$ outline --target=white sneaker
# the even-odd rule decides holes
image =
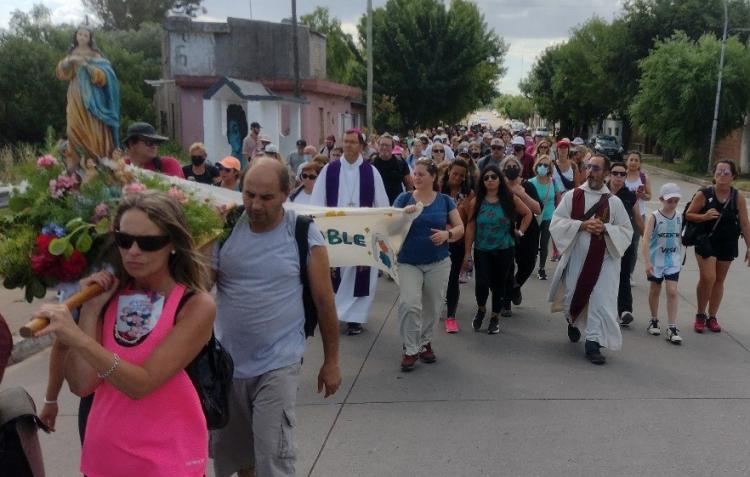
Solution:
[[[658,322],[658,320],[650,320],[647,330],[649,334],[656,336],[660,335],[660,330]]]
[[[668,327],[667,333],[666,334],[666,338],[669,342],[673,344],[680,345],[683,341],[681,336],[679,334],[679,330],[675,327]]]

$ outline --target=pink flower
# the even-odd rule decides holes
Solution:
[[[175,186],[172,186],[168,192],[168,195],[176,200],[180,203],[182,204],[187,203],[188,199],[182,190],[181,190]]]
[[[38,158],[36,163],[37,167],[46,169],[52,167],[57,164],[57,160],[53,156],[49,155],[45,155]]]
[[[49,187],[50,195],[55,198],[59,198],[63,196],[66,191],[72,190],[76,188],[78,184],[78,181],[75,175],[70,176],[62,174],[56,179],[52,179],[49,183]]]
[[[93,222],[95,223],[100,221],[100,220],[109,216],[109,209],[106,203],[101,202],[95,207],[94,214]]]
[[[142,184],[137,182],[133,182],[133,183],[128,184],[123,187],[123,194],[133,194],[142,192],[148,189],[147,188],[146,186]]]

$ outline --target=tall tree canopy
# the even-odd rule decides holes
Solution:
[[[528,120],[534,112],[534,105],[529,99],[521,95],[502,95],[495,99],[493,104],[496,110],[504,115],[508,118],[516,119],[524,121]]]
[[[180,12],[193,17],[199,12],[206,12],[201,6],[202,0],[81,0],[88,10],[93,12],[100,21],[105,29],[118,29],[123,30],[136,29],[146,22],[161,22],[166,16],[169,11]]]
[[[703,165],[708,154],[709,140],[713,117],[716,82],[721,41],[712,35],[704,35],[696,43],[681,31],[670,39],[657,43],[651,54],[640,63],[641,72],[640,89],[630,109],[631,116],[635,124],[665,147],[687,155],[695,165]],[[722,85],[722,92],[717,135],[721,137],[743,125],[745,115],[750,104],[750,52],[735,38],[730,38],[727,43]]]
[[[483,104],[489,104],[496,94],[495,84],[505,73],[503,63],[507,48],[505,42],[489,29],[476,5],[466,0],[452,0],[449,7],[439,0],[389,0],[386,5],[373,11],[374,92],[378,95],[387,95],[392,99],[406,127],[457,121]],[[360,45],[366,45],[366,17],[359,22]]]

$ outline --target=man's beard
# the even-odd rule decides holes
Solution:
[[[593,190],[600,190],[603,186],[604,185],[603,180],[601,181],[598,180],[593,178],[594,177],[589,177],[587,180],[588,186]]]

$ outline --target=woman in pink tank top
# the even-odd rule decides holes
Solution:
[[[100,284],[106,291],[82,305],[78,326],[64,305],[44,305],[41,311],[52,323],[38,335],[55,332],[58,339],[71,348],[65,364],[65,376],[75,394],[85,397],[95,391],[95,399],[87,423],[80,470],[89,477],[173,476],[188,477],[205,475],[207,463],[207,426],[197,394],[184,369],[197,355],[210,338],[215,312],[214,300],[203,288],[206,281],[205,261],[197,251],[187,230],[184,215],[178,203],[164,193],[146,191],[124,197],[118,208],[114,222],[114,243],[119,253],[114,254],[114,274],[99,272],[81,282],[83,288],[93,284]]]

